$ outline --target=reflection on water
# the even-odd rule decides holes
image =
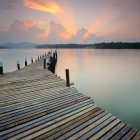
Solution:
[[[140,129],[140,110],[139,112],[140,104],[140,50],[103,50],[81,49],[59,49],[58,52],[58,61],[56,69],[56,73],[64,79],[65,79],[65,70],[66,68],[70,69],[70,76],[71,82],[74,82],[76,84],[74,86],[81,92],[93,98],[96,104],[102,107],[108,111],[113,113],[116,116],[127,122]],[[48,50],[43,50],[28,49],[24,50],[20,49],[14,49],[12,50],[0,50],[0,60],[3,60],[4,66],[4,71],[9,71],[16,70],[16,61],[19,60],[22,68],[26,57],[31,64],[31,57],[37,60],[37,56],[43,54]]]
[[[97,104],[118,117],[140,129],[140,110],[139,112],[140,104],[140,100],[139,102],[140,96],[140,51],[136,50],[101,50],[83,49],[85,50],[77,49],[72,50],[66,49],[64,50],[59,50],[58,53],[59,58],[56,70],[56,73],[65,79],[65,69],[68,68],[70,69],[70,76],[71,82],[74,82],[76,87],[79,91],[93,98],[96,104]]]

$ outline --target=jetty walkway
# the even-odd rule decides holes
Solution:
[[[48,70],[47,68],[43,69],[44,57],[35,62],[19,70],[13,72],[5,73],[2,75],[0,75],[0,140],[8,139],[9,140],[28,140],[32,139],[37,140],[54,140],[52,139],[62,140],[66,139],[71,140],[84,140],[89,139],[94,140],[98,139],[103,140],[109,139],[116,140],[120,139],[125,140],[133,139],[134,140],[140,140],[140,131],[122,121],[114,116],[103,109],[95,105],[92,99],[81,93],[79,93],[77,89],[73,87],[66,87],[66,81],[62,79],[58,76]]]

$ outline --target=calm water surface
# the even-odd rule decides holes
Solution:
[[[74,82],[76,87],[80,92],[92,97],[95,103],[96,104],[102,107],[116,116],[127,122],[132,125],[140,129],[140,50],[103,50],[81,49],[58,49],[58,61],[56,69],[56,73],[62,78],[65,79],[65,70],[66,68],[70,69],[70,76],[71,82]],[[32,55],[36,60],[37,56],[48,50],[39,50],[31,49],[23,50],[19,49],[19,50],[14,49],[12,50],[0,50],[0,60],[3,60],[4,66],[4,71],[12,71],[16,69],[16,62],[18,59],[23,67],[25,58],[27,58],[30,63]]]

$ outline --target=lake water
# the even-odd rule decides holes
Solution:
[[[140,50],[106,50],[84,49],[58,49],[58,62],[56,67],[56,71],[57,75],[64,79],[65,79],[65,70],[67,67],[70,71],[70,78],[71,82],[74,82],[74,86],[79,90],[79,92],[83,93],[93,98],[94,102],[99,106],[110,112],[121,119],[130,124],[140,129]],[[37,60],[37,56],[42,54],[48,51],[47,49],[38,50],[34,49],[25,49],[27,50],[19,49],[13,49],[9,50],[0,50],[0,58],[3,62],[5,72],[16,70],[16,60],[20,61],[22,68],[24,65],[25,58],[27,58],[29,63],[32,57]]]

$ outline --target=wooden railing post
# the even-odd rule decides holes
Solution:
[[[27,66],[27,58],[25,58],[25,66]]]
[[[17,63],[17,69],[20,70],[20,65],[18,60]]]
[[[67,69],[65,70],[66,74],[66,86],[70,87],[70,80],[69,73],[69,69]]]
[[[46,67],[46,58],[44,58],[44,70]]]
[[[0,62],[0,74],[4,75],[3,74],[3,64],[4,63]]]
[[[33,57],[31,57],[31,63],[33,63]]]

